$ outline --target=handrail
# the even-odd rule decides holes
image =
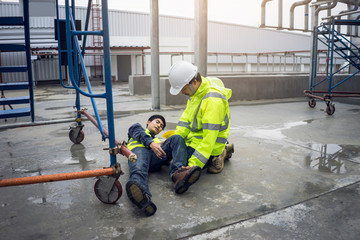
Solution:
[[[73,85],[76,89],[78,91],[83,95],[92,98],[106,98],[106,93],[98,94],[87,93],[81,89],[75,81],[72,75],[70,75],[70,79]],[[85,69],[85,65],[82,57],[78,56],[80,59],[81,66],[84,72],[85,79],[88,86],[89,88],[90,83]],[[75,38],[75,44],[77,48],[77,52],[79,53],[81,52],[79,43],[77,38]],[[70,11],[70,20],[73,28],[74,30],[75,24]],[[72,68],[72,67],[69,63],[69,68],[73,69]],[[73,30],[71,30],[71,35],[72,35],[74,34],[72,34]],[[71,36],[71,39],[72,37],[74,36]],[[71,58],[69,55],[68,58],[70,57]]]
[[[104,130],[102,126],[101,121],[96,104],[94,99],[95,97],[100,98],[106,98],[106,93],[98,94],[93,94],[92,91],[91,85],[88,77],[83,58],[83,55],[79,55],[78,57],[80,60],[81,64],[81,68],[83,72],[85,78],[86,84],[88,88],[89,94],[80,89],[77,84],[73,81],[72,82],[77,90],[82,94],[85,96],[90,97],[91,101],[94,111],[96,119],[98,123],[100,132],[102,136],[103,141],[105,141],[106,136]],[[76,36],[75,40],[77,53],[80,53],[81,51],[78,39]],[[70,18],[72,25],[73,29],[75,29],[75,24],[71,14],[70,12]]]

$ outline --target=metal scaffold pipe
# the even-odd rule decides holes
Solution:
[[[84,178],[95,177],[107,175],[113,175],[114,173],[114,169],[112,168],[106,168],[104,169],[90,170],[86,171],[67,173],[54,174],[50,175],[34,176],[19,178],[10,179],[6,179],[0,180],[0,187],[16,186],[21,185],[50,182],[68,180]]]

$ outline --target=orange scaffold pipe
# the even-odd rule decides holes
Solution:
[[[0,187],[14,186],[21,185],[50,182],[68,180],[83,178],[94,177],[108,175],[113,175],[114,173],[114,169],[110,167],[110,168],[99,169],[95,170],[91,170],[78,172],[64,173],[48,175],[38,176],[34,176],[19,178],[10,179],[6,179],[0,180]]]

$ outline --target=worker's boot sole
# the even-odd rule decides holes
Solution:
[[[234,144],[226,144],[226,148],[225,146],[226,151],[226,155],[225,159],[229,159],[231,158],[233,153],[234,153]]]
[[[208,169],[207,167],[207,172],[211,174],[216,174],[221,173],[224,168],[224,163],[226,156],[226,149],[224,149],[223,153],[221,155],[217,156],[212,159],[211,165]]]
[[[155,213],[157,209],[156,205],[152,202],[145,192],[143,188],[137,182],[133,181],[129,181],[126,185],[126,189],[128,197],[129,197],[130,201],[143,211],[147,216],[151,216]]]
[[[187,174],[182,181],[175,186],[175,191],[177,194],[181,194],[187,191],[189,187],[193,184],[200,178],[201,174],[201,168],[197,166],[195,167],[193,167]]]

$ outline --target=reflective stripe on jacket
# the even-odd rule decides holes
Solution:
[[[140,138],[140,134],[138,134],[139,136],[139,140],[135,140],[134,138],[130,136],[130,129],[132,128],[136,128],[135,131],[144,131],[146,134],[147,135],[152,138],[152,142],[151,140],[150,143],[153,142],[158,143],[162,142],[158,138],[153,136],[153,134],[151,134],[150,129],[149,131],[146,127],[145,131],[141,126],[140,124],[135,124],[137,125],[133,125],[129,130],[129,134],[128,134],[130,138],[128,142],[127,147],[130,151],[135,148],[138,147],[145,147],[145,145],[141,142]],[[139,127],[140,125],[140,129]]]
[[[188,100],[186,108],[181,117],[176,128],[175,134],[181,135],[184,138],[187,145],[195,149],[195,151],[189,159],[188,165],[191,167],[195,165],[199,166],[203,168],[211,156],[217,156],[221,154],[225,147],[229,133],[230,127],[230,115],[228,101],[232,93],[232,89],[225,88],[221,80],[217,78],[208,78],[202,77],[202,83],[194,95]]]

